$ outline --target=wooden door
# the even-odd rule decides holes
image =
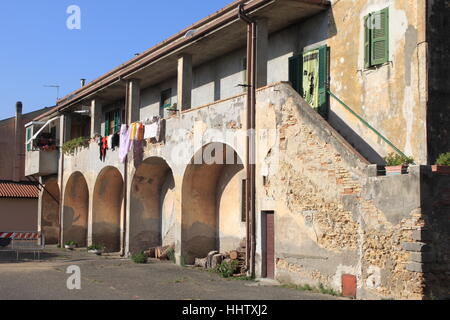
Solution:
[[[271,211],[267,212],[263,212],[262,218],[263,222],[262,224],[263,230],[262,229],[263,251],[263,258],[262,275],[267,278],[274,279],[275,277],[275,240],[274,217],[274,212]]]

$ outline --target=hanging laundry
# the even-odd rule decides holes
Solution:
[[[124,163],[131,146],[130,140],[131,128],[132,127],[128,128],[127,124],[122,124],[120,132],[120,140],[119,145],[120,143],[119,150],[119,159],[121,163]]]
[[[111,146],[112,149],[114,150],[120,146],[120,137],[119,133],[115,133],[112,137]]]
[[[133,123],[129,126],[131,127],[130,140],[136,140],[137,136],[138,125],[137,123]]]
[[[108,137],[107,146],[108,144],[108,149],[112,149],[112,141],[113,135],[109,135]]]
[[[138,126],[136,140],[138,141],[142,141],[144,138],[145,127],[142,123],[138,123],[137,126]]]
[[[158,116],[156,116],[151,119],[147,119],[145,123],[145,134],[144,139],[153,139],[157,141],[155,142],[160,142],[161,130],[162,119]]]
[[[106,155],[108,147],[108,137],[103,137],[102,142],[103,143],[102,147],[101,151],[102,150],[101,160],[104,162],[106,159]]]
[[[103,138],[101,136],[99,137],[98,138],[99,151],[100,157],[99,156],[101,162],[102,160],[103,162]]]

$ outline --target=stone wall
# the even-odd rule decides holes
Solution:
[[[322,284],[340,291],[342,287],[342,274],[356,275],[358,298],[375,298],[420,299],[427,296],[426,288],[430,286],[425,270],[429,267],[415,262],[416,257],[411,257],[411,252],[418,252],[422,250],[416,240],[418,232],[426,226],[437,231],[439,239],[448,239],[448,225],[443,223],[445,209],[431,201],[435,205],[430,222],[426,222],[423,203],[440,195],[439,186],[425,194],[422,166],[411,166],[409,174],[397,176],[377,176],[377,165],[370,165],[347,143],[287,85],[280,84],[275,90],[262,92],[258,97],[259,128],[274,125],[272,118],[276,115],[277,140],[267,154],[266,161],[259,167],[267,166],[265,182],[259,193],[261,200],[258,210],[267,210],[268,199],[272,199],[275,216],[275,241],[277,265],[276,276],[280,281],[317,285]],[[439,268],[447,269],[445,247],[435,243],[435,254]],[[445,182],[440,182],[441,189]]]

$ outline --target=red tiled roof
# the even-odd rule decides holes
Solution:
[[[38,188],[34,185],[30,183],[22,182],[18,182],[0,181],[0,198],[39,198],[39,192]]]

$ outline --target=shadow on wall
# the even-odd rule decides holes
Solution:
[[[140,166],[134,175],[131,188],[130,211],[130,252],[135,253],[154,247],[162,245],[162,225],[168,222],[163,220],[166,215],[164,211],[165,205],[165,201],[169,201],[168,197],[170,188],[174,189],[174,181],[172,171],[166,162],[162,158],[152,157],[145,160]]]
[[[76,172],[69,179],[65,191],[63,213],[63,242],[70,241],[76,241],[80,247],[85,247],[87,244],[87,229],[88,219],[89,197],[88,189],[86,181],[82,173]]]
[[[333,127],[337,131],[364,157],[372,164],[384,165],[385,163],[384,158],[377,152],[349,126],[334,112],[331,109],[329,112],[329,122]]]
[[[63,221],[64,229],[64,242],[73,241],[77,242],[79,247],[87,247],[87,225],[83,226],[82,220],[80,216],[76,216],[74,208],[70,207],[64,206],[64,217]]]
[[[45,236],[45,240],[46,244],[58,244],[59,234],[59,202],[55,201],[60,199],[60,193],[56,178],[53,178],[45,182],[46,191],[43,192],[42,197],[42,202],[41,206],[42,211],[41,222],[42,231],[44,232]]]
[[[114,167],[107,167],[102,170],[97,179],[94,190],[93,207],[93,221],[92,238],[93,244],[101,245],[105,246],[107,252],[118,252],[120,249],[120,220],[123,198],[123,181],[121,173]]]
[[[235,164],[193,164],[193,160],[187,167],[183,178],[182,197],[182,242],[181,253],[186,263],[192,264],[196,258],[205,258],[210,251],[221,250],[222,240],[231,238],[236,232],[236,239],[241,240],[245,235],[245,229],[243,235],[236,224],[240,222],[240,212],[239,208],[240,188],[231,187],[227,189],[229,183],[243,167],[242,162],[232,148],[221,143],[211,143],[197,152],[193,159],[199,159],[199,155],[203,152],[211,151],[214,159],[217,150],[223,149],[224,162],[229,148],[234,152]],[[227,190],[227,197],[234,201],[220,201],[224,194],[224,190]],[[232,208],[236,203],[238,210]],[[228,225],[231,229],[224,229]]]

